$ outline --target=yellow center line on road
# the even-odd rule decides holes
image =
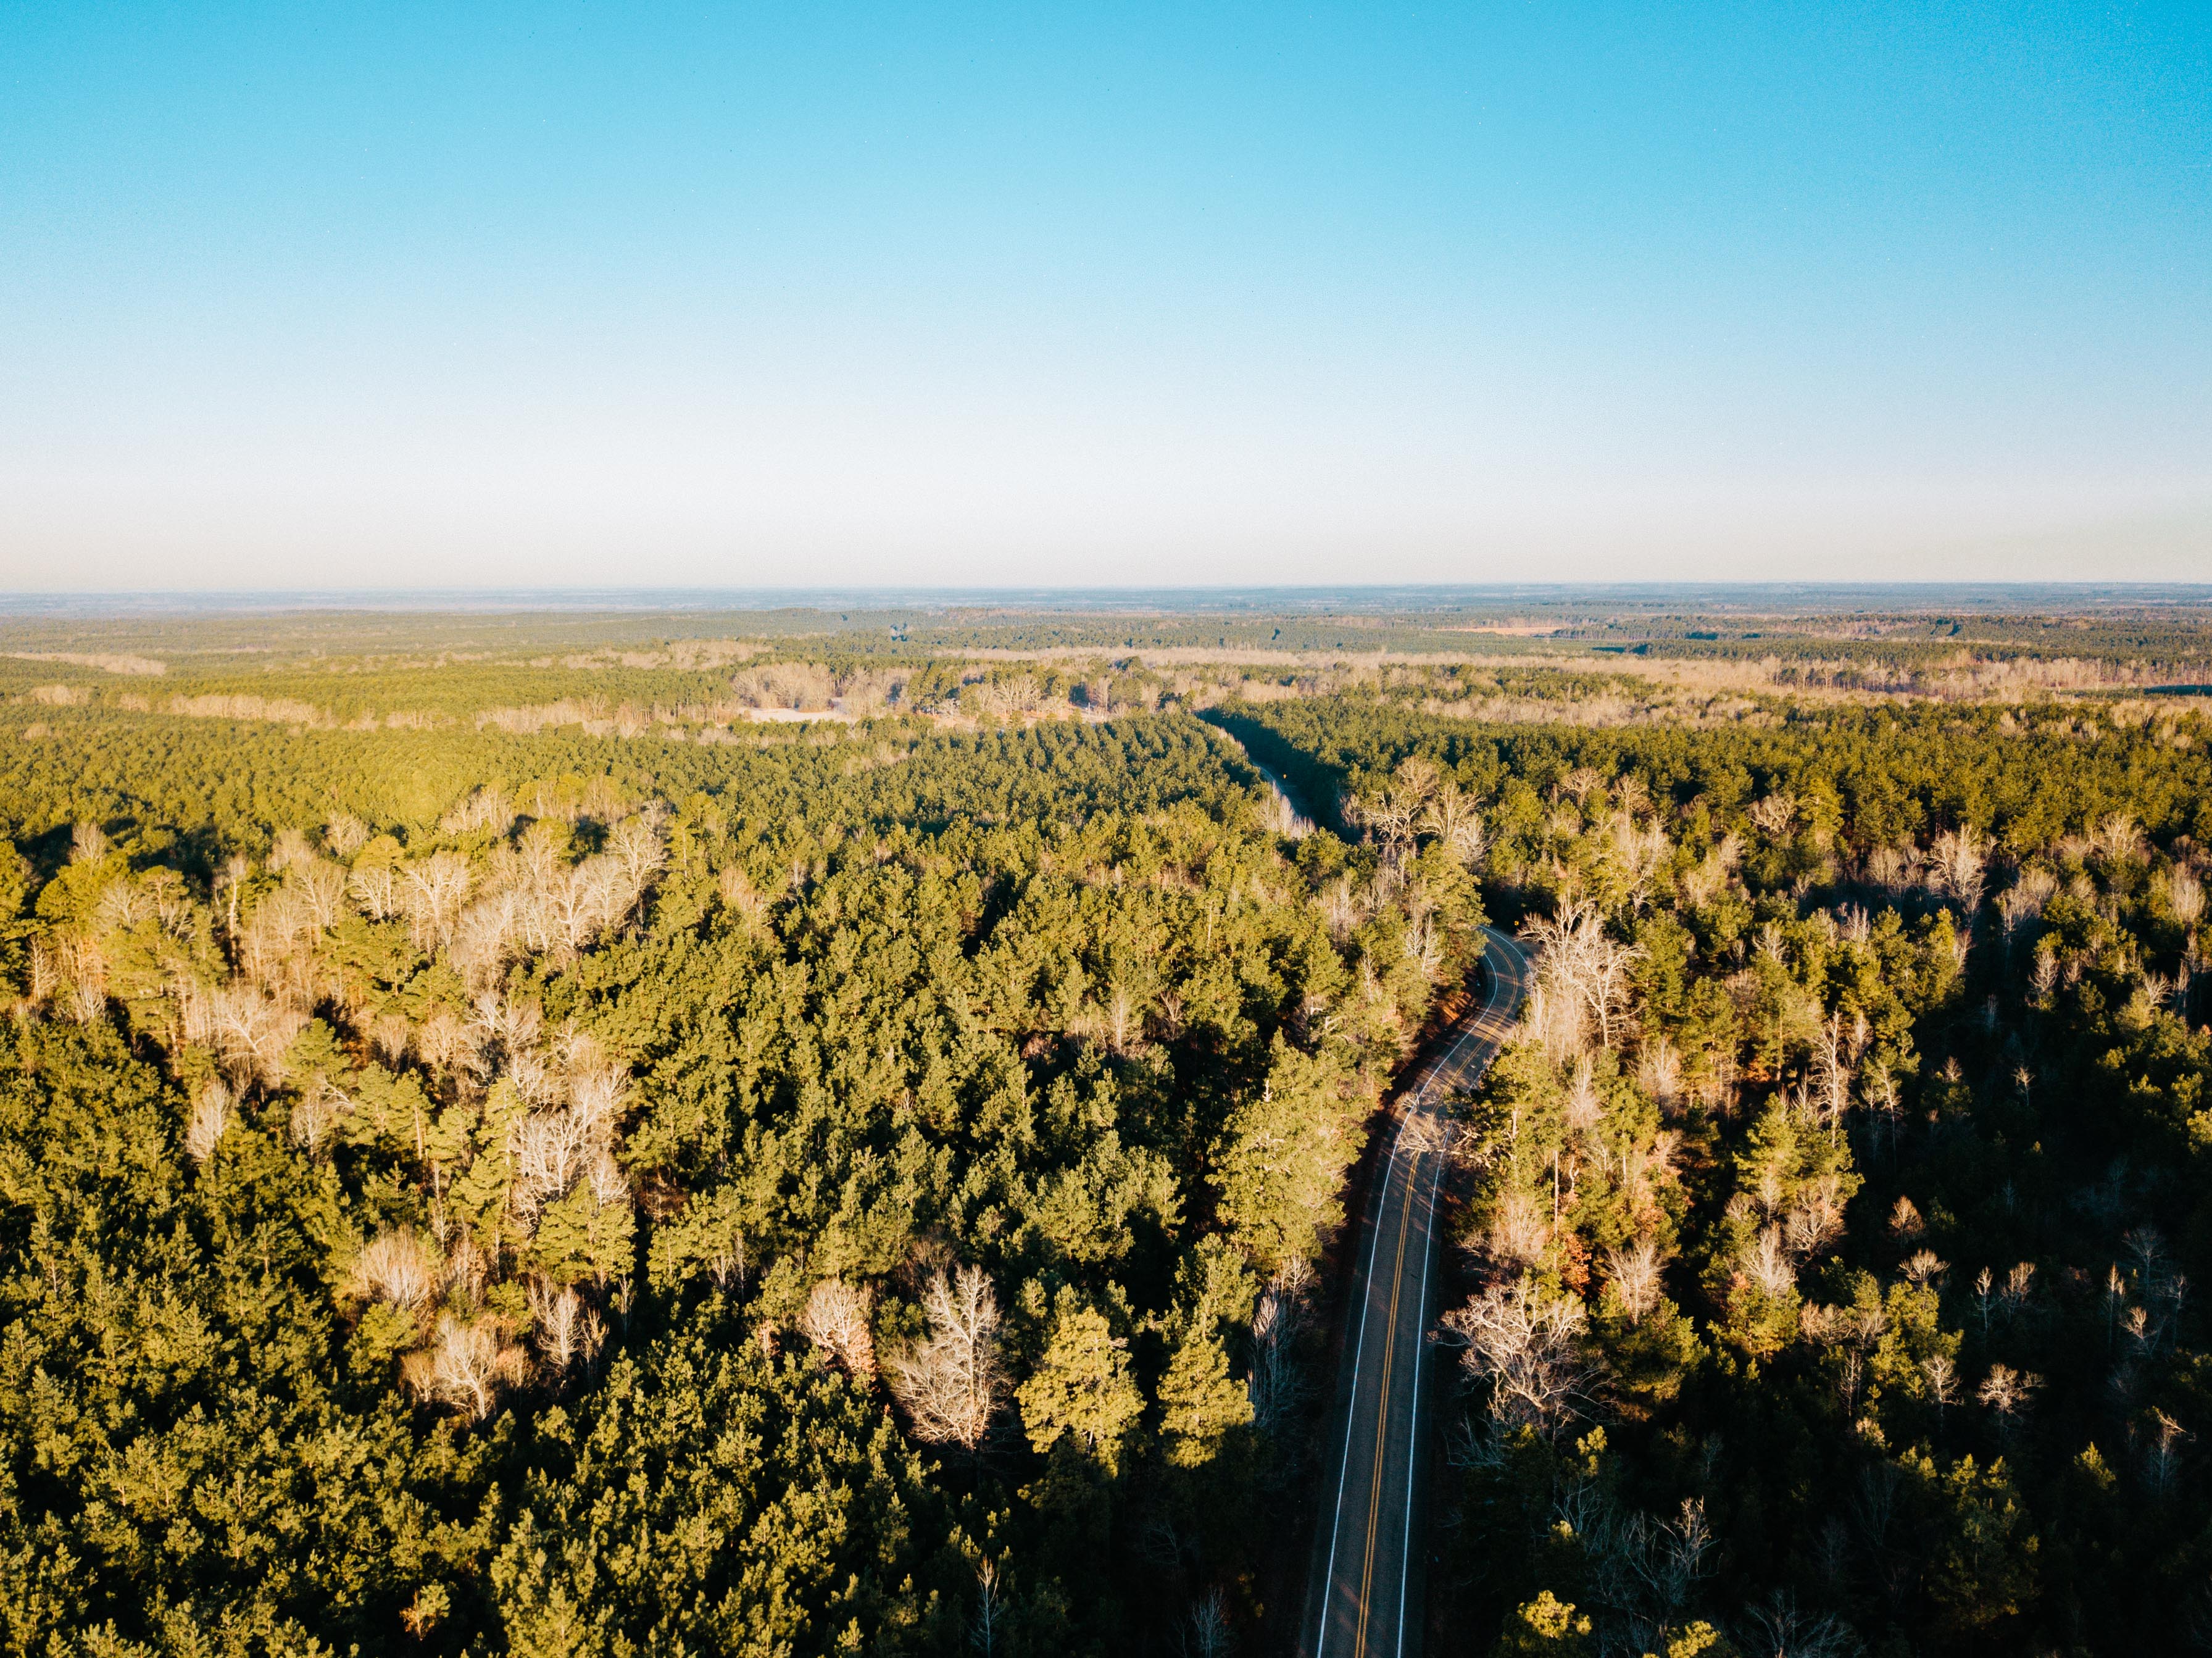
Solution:
[[[1401,1225],[1395,1253],[1379,1394],[1363,1568],[1356,1603],[1355,1645],[1349,1658],[1368,1658],[1384,1466],[1392,1424],[1390,1397],[1395,1376],[1395,1347],[1412,1218],[1418,1200],[1418,1166],[1425,1146],[1406,1147],[1403,1134],[1440,1081],[1448,1091],[1468,1087],[1470,1074],[1479,1077],[1512,1029],[1526,975],[1526,960],[1510,940],[1492,930],[1490,993],[1412,1093],[1386,1162],[1376,1232],[1368,1256],[1370,1286],[1362,1297],[1359,1327],[1362,1345],[1375,1299],[1372,1273],[1379,1263],[1380,1238],[1394,1178],[1403,1172]],[[1339,1583],[1334,1571],[1352,1453],[1352,1424],[1347,1421],[1346,1448],[1319,1605],[1322,1607],[1312,1650],[1316,1658],[1327,1645]],[[1413,1506],[1419,1421],[1417,1412],[1407,1434],[1408,1478],[1397,1605],[1399,1655],[1405,1651],[1406,1603],[1413,1538]],[[1420,1319],[1425,1340],[1428,1249],[1432,1246],[1437,1196],[1432,1193],[1425,1227]],[[1358,1349],[1354,1348],[1350,1414],[1355,1418],[1362,1388]],[[1416,1388],[1423,1350],[1418,1347],[1412,1357]],[[1396,1169],[1401,1150],[1409,1153],[1404,1171]],[[1481,1057],[1470,1064],[1470,1051]]]
[[[1376,1536],[1378,1530],[1384,1461],[1390,1415],[1390,1391],[1405,1254],[1413,1210],[1410,1167],[1394,1266],[1385,1350],[1380,1385],[1373,1474],[1353,1658],[1363,1658],[1365,1654]],[[1413,1153],[1413,1164],[1417,1167],[1419,1152]]]

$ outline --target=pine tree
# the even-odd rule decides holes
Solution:
[[[1143,1397],[1130,1374],[1127,1340],[1115,1336],[1104,1315],[1064,1291],[1056,1306],[1049,1339],[1034,1373],[1016,1390],[1024,1426],[1033,1450],[1047,1453],[1065,1436],[1071,1436],[1110,1473],[1118,1471],[1121,1451],[1143,1408]]]
[[[1226,1434],[1253,1421],[1253,1410],[1244,1386],[1231,1376],[1227,1352],[1218,1335],[1210,1328],[1193,1327],[1176,1345],[1158,1389],[1166,1458],[1172,1466],[1194,1468],[1213,1460]]]
[[[1212,1181],[1218,1195],[1220,1212],[1244,1248],[1268,1270],[1315,1253],[1317,1235],[1341,1218],[1338,1191],[1346,1159],[1340,1070],[1332,1059],[1305,1054],[1277,1034],[1273,1040],[1267,1080],[1257,1096],[1245,1099],[1231,1114],[1214,1149]]]

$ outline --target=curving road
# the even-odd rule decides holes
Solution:
[[[1401,1095],[1390,1145],[1363,1218],[1336,1406],[1310,1591],[1299,1650],[1307,1658],[1400,1658],[1419,1651],[1424,1601],[1418,1485],[1424,1469],[1422,1380],[1434,1309],[1439,1196],[1445,1169],[1443,1106],[1454,1094],[1474,1087],[1509,1033],[1530,976],[1529,960],[1506,934],[1486,927],[1488,945],[1482,966],[1483,1003],[1457,1024],[1447,1046]]]

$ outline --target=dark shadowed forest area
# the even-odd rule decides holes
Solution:
[[[1394,1078],[1470,975],[1485,920],[1521,931],[1539,965],[1519,1034],[1459,1115],[1455,1289],[1434,1351],[1450,1414],[1436,1448],[1432,1651],[1694,1656],[2212,1651],[2212,963],[2211,626],[2185,610],[1765,616],[1520,604],[1462,614],[1008,615],[40,618],[0,629],[0,1647],[24,1654],[1274,1654],[1293,1641],[1352,1171]]]

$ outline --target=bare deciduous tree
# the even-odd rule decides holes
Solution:
[[[133,929],[151,910],[145,892],[127,878],[112,883],[101,893],[94,911],[93,928],[99,933]]]
[[[968,1626],[970,1648],[983,1658],[992,1658],[997,1649],[1000,1628],[1005,1619],[1005,1601],[999,1568],[996,1562],[986,1558],[976,1563],[978,1589],[976,1609]]]
[[[57,1002],[68,1015],[82,1024],[92,1024],[105,1017],[107,1002],[107,963],[96,938],[83,934],[63,932],[46,939],[31,939],[29,999],[33,1003]]]
[[[1596,907],[1582,899],[1564,900],[1553,916],[1538,919],[1528,929],[1540,950],[1539,983],[1547,993],[1583,1009],[1598,1024],[1601,1043],[1612,1046],[1614,1025],[1626,1006],[1629,972],[1642,952],[1610,938]]]
[[[1730,832],[1709,851],[1696,866],[1684,872],[1679,882],[1683,896],[1693,908],[1703,908],[1729,885],[1733,869],[1740,863],[1742,848],[1740,837]]]
[[[1528,1193],[1510,1189],[1501,1195],[1485,1236],[1489,1253],[1501,1266],[1531,1266],[1542,1259],[1552,1241],[1553,1230],[1540,1205]]]
[[[1108,986],[1103,1011],[1109,1050],[1118,1055],[1127,1053],[1133,1023],[1140,1029],[1140,1022],[1137,1018],[1139,1010],[1128,987],[1118,981]]]
[[[368,825],[352,813],[340,812],[331,818],[325,829],[325,842],[332,854],[340,859],[349,859],[362,850],[372,837],[372,832]]]
[[[1323,888],[1320,895],[1321,910],[1333,936],[1340,943],[1367,918],[1370,907],[1363,894],[1356,888],[1352,878],[1348,874],[1339,877]]]
[[[1603,1106],[1595,1085],[1593,1063],[1587,1054],[1577,1060],[1568,1086],[1565,1107],[1565,1119],[1570,1130],[1578,1134],[1588,1134],[1595,1129],[1603,1119]]]
[[[1180,1645],[1185,1658],[1223,1658],[1232,1650],[1233,1638],[1224,1594],[1218,1587],[1208,1590],[1194,1603],[1181,1633]]]
[[[2090,836],[2091,844],[2096,855],[2107,863],[2124,861],[2142,855],[2144,844],[2142,832],[2131,812],[2122,811],[2112,813],[2100,823]]]
[[[2034,999],[2039,1003],[2047,1002],[2057,988],[2060,977],[2060,966],[2056,944],[2047,937],[2041,942],[2036,951],[2030,977],[2030,989]]]
[[[447,1008],[441,1005],[413,1033],[413,1046],[420,1060],[434,1069],[448,1071],[473,1068],[479,1053],[476,1034]]]
[[[459,915],[447,954],[448,961],[471,988],[484,988],[497,982],[507,965],[520,954],[523,940],[522,900],[513,891],[494,891],[466,907]]]
[[[1917,1207],[1906,1196],[1900,1196],[1893,1208],[1889,1223],[1892,1234],[1902,1242],[1911,1242],[1919,1237],[1924,1230],[1924,1222]]]
[[[1960,1390],[1954,1363],[1948,1355],[1935,1353],[1922,1360],[1921,1370],[1928,1388],[1930,1400],[1937,1408],[1939,1430],[1945,1411],[1960,1399]]]
[[[1648,1236],[1638,1239],[1626,1249],[1611,1251],[1607,1258],[1607,1278],[1632,1324],[1640,1325],[1642,1319],[1656,1307],[1662,1294],[1662,1260],[1656,1242]]]
[[[564,1372],[579,1359],[587,1361],[597,1354],[605,1339],[604,1322],[572,1284],[556,1284],[542,1278],[532,1278],[528,1287],[528,1297],[540,1351],[555,1372]]]
[[[355,1263],[349,1285],[355,1296],[366,1300],[383,1300],[410,1312],[417,1311],[429,1303],[443,1285],[446,1262],[433,1243],[410,1230],[391,1229],[381,1233],[365,1247]]]
[[[2178,923],[2185,928],[2193,928],[2203,917],[2206,908],[2204,886],[2190,868],[2179,865],[2161,873],[2154,882],[2154,890],[2162,896]]]
[[[2021,870],[2013,884],[1999,895],[1996,903],[2002,937],[2008,949],[2020,932],[2040,916],[2046,904],[2057,890],[2057,878],[2050,871],[2039,865]]]
[[[1367,829],[1381,847],[1386,868],[1397,870],[1413,841],[1422,803],[1395,786],[1386,786],[1372,794],[1350,797],[1342,803],[1341,814],[1349,825]]]
[[[1587,1011],[1579,997],[1560,987],[1540,980],[1529,991],[1523,1006],[1520,1029],[1523,1037],[1535,1041],[1553,1058],[1579,1054],[1588,1044]]]
[[[475,877],[468,859],[457,852],[442,851],[399,867],[399,908],[408,915],[416,943],[424,945],[448,944],[463,902]]]
[[[282,874],[313,861],[316,854],[306,834],[295,827],[286,827],[276,830],[267,865],[270,871]]]
[[[1444,1327],[1467,1345],[1461,1361],[1470,1375],[1491,1385],[1490,1411],[1494,1418],[1508,1426],[1532,1425],[1547,1435],[1554,1435],[1587,1397],[1593,1372],[1580,1347],[1588,1317],[1581,1301],[1571,1296],[1546,1294],[1529,1277],[1492,1284],[1444,1316]]]
[[[621,873],[635,902],[635,896],[643,894],[651,878],[665,865],[666,854],[660,823],[662,808],[650,803],[647,809],[618,823],[609,837],[607,853]]]
[[[1626,901],[1639,910],[1647,906],[1653,886],[1674,848],[1664,829],[1657,823],[1642,823],[1625,810],[1614,815],[1609,823],[1606,843]]]
[[[233,1102],[230,1091],[220,1083],[209,1083],[198,1093],[185,1134],[184,1147],[195,1163],[206,1163],[231,1125]]]
[[[1860,1649],[1858,1639],[1850,1628],[1830,1615],[1802,1612],[1790,1593],[1778,1590],[1765,1601],[1747,1610],[1737,1642],[1746,1658],[1842,1658]]]
[[[287,873],[287,884],[296,892],[306,920],[317,930],[325,932],[336,926],[343,913],[348,884],[347,872],[338,865],[308,855],[294,863]]]
[[[1901,1272],[1907,1280],[1916,1284],[1924,1285],[1937,1278],[1948,1270],[1948,1265],[1929,1250],[1923,1249],[1916,1252],[1902,1264]]]
[[[1820,1099],[1815,1121],[1832,1128],[1842,1120],[1849,1103],[1856,1067],[1871,1036],[1869,1024],[1863,1012],[1851,1025],[1846,1026],[1840,1010],[1817,1029],[1815,1039]]]
[[[994,1290],[981,1269],[965,1266],[950,1277],[941,1270],[933,1276],[922,1297],[927,1333],[910,1348],[889,1357],[884,1365],[888,1379],[916,1437],[930,1443],[957,1443],[973,1453],[981,1447],[995,1422],[1007,1385],[997,1335],[1000,1317]]]
[[[1798,801],[1787,791],[1778,790],[1753,804],[1748,814],[1753,825],[1771,841],[1790,834],[1798,817]]]
[[[1246,1388],[1255,1424],[1264,1432],[1273,1433],[1294,1418],[1309,1390],[1295,1352],[1295,1343],[1310,1321],[1313,1270],[1303,1258],[1294,1256],[1280,1269],[1259,1297],[1252,1322],[1252,1345]]]
[[[565,1110],[531,1113],[516,1123],[508,1148],[514,1168],[511,1205],[517,1216],[528,1224],[543,1207],[565,1195],[583,1172],[592,1145],[577,1113]]]
[[[1486,825],[1474,797],[1462,790],[1456,782],[1448,780],[1442,783],[1426,805],[1426,825],[1461,862],[1470,869],[1480,867],[1486,844]]]
[[[1683,1091],[1682,1067],[1680,1055],[1667,1038],[1661,1036],[1644,1044],[1640,1055],[1637,1081],[1664,1108],[1671,1108],[1680,1101]]]
[[[718,888],[723,907],[742,920],[750,930],[765,924],[769,903],[754,888],[743,868],[733,863],[723,867],[718,877]]]
[[[290,1127],[295,1142],[312,1152],[319,1151],[333,1127],[350,1112],[354,1102],[346,1095],[319,1075],[303,1090],[293,1107]]]
[[[850,1378],[865,1385],[874,1380],[876,1363],[871,1317],[874,1297],[872,1288],[852,1285],[841,1278],[829,1278],[815,1284],[799,1321],[800,1331],[816,1347],[829,1355]]]
[[[1784,1218],[1784,1238],[1790,1251],[1797,1257],[1808,1259],[1822,1253],[1843,1236],[1844,1226],[1843,1203],[1837,1178],[1832,1174],[1808,1184],[1799,1193]]]
[[[349,890],[369,918],[379,922],[390,920],[399,909],[398,878],[390,865],[377,865],[352,870],[349,877]]]
[[[143,891],[164,931],[179,938],[188,936],[193,925],[195,908],[191,896],[181,876],[173,870],[160,868],[149,871],[141,878]]]
[[[1796,1290],[1796,1266],[1780,1226],[1770,1225],[1760,1230],[1740,1259],[1739,1272],[1769,1297],[1781,1297]]]
[[[467,1321],[450,1313],[441,1315],[430,1345],[407,1355],[402,1364],[402,1380],[420,1399],[450,1405],[476,1421],[489,1414],[501,1386],[520,1382],[528,1374],[528,1359],[522,1348],[508,1340],[495,1318],[483,1317]]]
[[[2178,1444],[2190,1436],[2177,1420],[2162,1409],[2155,1406],[2151,1409],[2153,1436],[2144,1459],[2144,1477],[2153,1490],[2162,1496],[2171,1489],[2179,1458]]]
[[[1976,1391],[1978,1400],[1999,1415],[2001,1434],[2008,1439],[2018,1418],[2027,1410],[2033,1394],[2042,1384],[2039,1377],[2033,1374],[2018,1372],[2005,1364],[1995,1364]]]
[[[1929,848],[1929,862],[1941,890],[1957,900],[1965,920],[1971,924],[1980,908],[1985,887],[1988,843],[1969,825],[1939,835]]]
[[[283,1057],[286,1048],[308,1021],[305,1010],[276,999],[256,985],[240,981],[210,990],[185,980],[179,984],[181,1022],[185,1038],[211,1046],[234,1082],[243,1087],[257,1081],[273,1085],[283,1081]]]
[[[1869,848],[1862,862],[1862,876],[1868,884],[1893,894],[1901,894],[1911,886],[1918,860],[1917,852],[1909,847],[1879,845]]]
[[[477,788],[443,817],[439,826],[447,835],[465,835],[485,829],[504,835],[512,826],[517,814],[504,789],[495,784]]]
[[[572,1050],[569,1058],[569,1094],[572,1108],[592,1139],[603,1140],[611,1138],[628,1107],[629,1078],[618,1067],[597,1061],[596,1054]]]
[[[1559,1521],[1574,1533],[1589,1564],[1589,1588],[1593,1604],[1604,1611],[1607,1626],[1601,1639],[1601,1650],[1634,1652],[1669,1645],[1664,1632],[1686,1610],[1696,1584],[1711,1574],[1710,1557],[1715,1539],[1701,1500],[1685,1500],[1673,1523],[1624,1506],[1599,1483],[1577,1477],[1559,1490],[1553,1509]]]

